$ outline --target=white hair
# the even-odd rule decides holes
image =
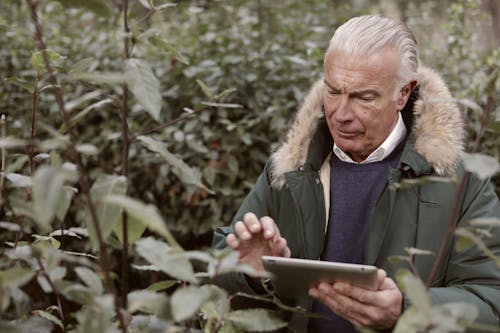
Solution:
[[[401,61],[396,86],[395,99],[403,86],[416,79],[419,64],[417,42],[413,34],[405,24],[401,22],[379,15],[366,15],[364,16],[356,17],[349,20],[338,28],[331,39],[326,54],[334,50],[341,51],[354,56],[368,56],[377,52],[385,48],[393,48],[399,51]]]

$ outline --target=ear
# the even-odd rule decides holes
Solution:
[[[400,90],[397,102],[397,105],[398,111],[402,110],[406,104],[410,95],[416,87],[418,83],[415,79],[414,81],[412,81],[407,84]]]

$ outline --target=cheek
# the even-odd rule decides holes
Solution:
[[[326,95],[323,99],[324,108],[326,117],[329,118],[332,116],[336,109],[337,108],[336,104],[337,104],[335,100],[334,99],[327,96]]]

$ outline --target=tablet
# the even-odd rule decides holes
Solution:
[[[337,281],[345,282],[371,290],[377,290],[377,267],[369,265],[365,265],[324,261],[290,258],[267,256],[263,256],[262,260],[264,267],[271,275],[271,281],[274,289],[278,295],[286,297],[292,297],[308,295],[309,288],[316,285],[320,282],[326,282],[331,283]]]

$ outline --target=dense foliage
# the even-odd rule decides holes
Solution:
[[[22,333],[34,328],[83,331],[116,332],[120,323],[114,319],[118,308],[124,308],[121,325],[130,323],[131,330],[156,332],[171,324],[203,327],[206,332],[228,332],[270,330],[284,325],[271,311],[259,309],[247,312],[231,311],[226,304],[233,296],[210,284],[215,275],[249,269],[238,265],[233,253],[184,252],[181,248],[200,249],[209,244],[212,227],[228,223],[283,134],[285,126],[313,81],[321,78],[324,49],[335,27],[354,15],[383,10],[390,1],[306,1],[180,1],[171,4],[164,1],[136,0],[26,1],[9,0],[0,2],[0,66],[3,80],[0,89],[2,172],[0,182],[0,208],[2,251],[0,279],[1,317],[0,332],[14,327]],[[413,28],[421,42],[423,62],[440,70],[464,109],[471,138],[482,137],[478,150],[495,157],[480,168],[493,175],[500,155],[500,73],[500,48],[481,50],[474,48],[474,30],[470,23],[486,13],[478,9],[479,1],[455,1],[445,15],[445,22],[432,12],[439,6],[430,0],[401,7],[398,12]],[[47,50],[41,51],[30,10],[36,11]],[[436,38],[428,38],[428,25],[435,26],[442,43],[435,47]],[[123,23],[124,4],[129,5],[126,27]],[[287,307],[272,297],[269,301]],[[128,225],[126,238],[121,226]],[[193,321],[201,311],[203,319]]]

